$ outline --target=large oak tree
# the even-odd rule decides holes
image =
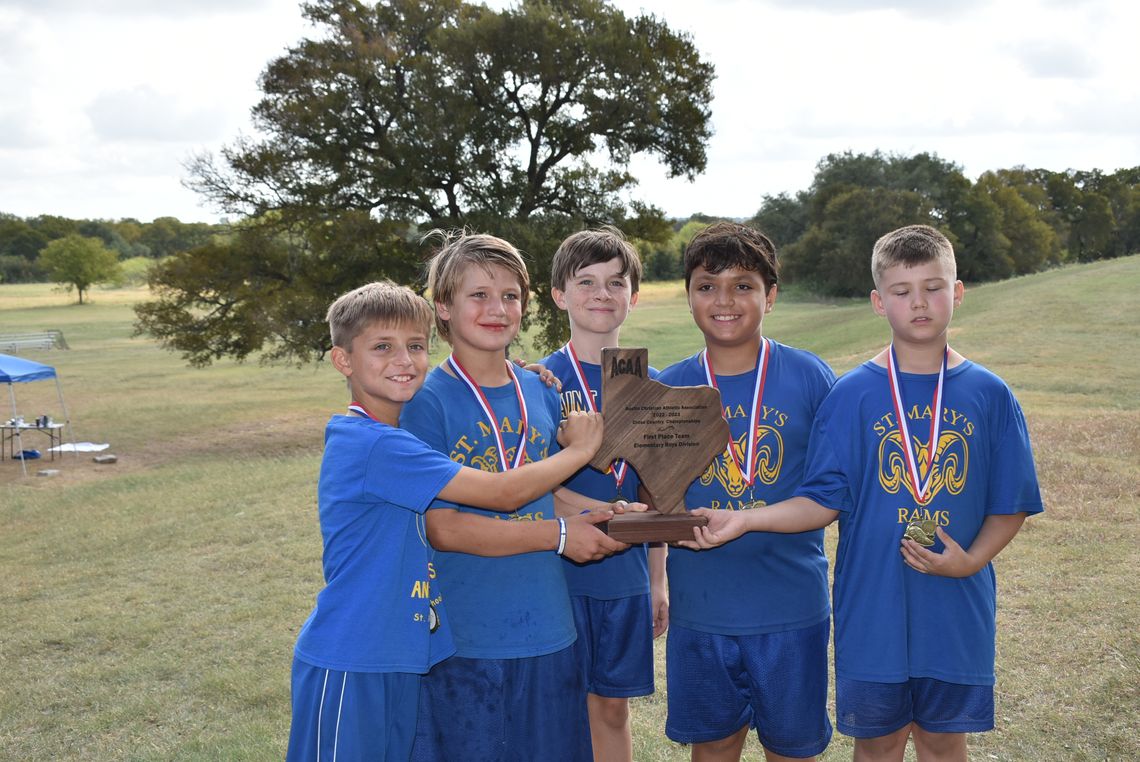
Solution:
[[[560,237],[585,225],[606,222],[635,226],[661,216],[658,209],[626,201],[636,181],[626,169],[633,154],[652,153],[674,176],[693,176],[705,169],[713,67],[701,59],[690,39],[651,15],[628,17],[602,0],[523,0],[502,11],[454,0],[392,0],[373,4],[347,0],[318,0],[301,6],[318,31],[269,64],[261,78],[262,97],[253,114],[260,136],[239,139],[216,155],[201,155],[191,163],[189,184],[220,209],[249,220],[233,241],[194,251],[155,271],[152,281],[160,300],[138,307],[139,327],[196,363],[262,351],[268,357],[304,362],[320,356],[330,344],[319,306],[370,277],[412,282],[425,253],[417,242],[425,229],[466,227],[507,237],[533,258],[532,273],[547,347],[565,334],[548,296],[549,260]],[[249,277],[219,280],[188,262],[197,258],[240,272]],[[258,255],[270,238],[276,255]],[[236,313],[257,325],[238,325]]]

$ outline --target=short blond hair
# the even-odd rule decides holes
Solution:
[[[526,311],[530,290],[530,278],[524,261],[518,250],[510,243],[500,238],[485,234],[473,234],[463,231],[450,233],[437,230],[428,234],[425,239],[442,238],[443,244],[428,263],[427,287],[434,302],[448,305],[452,304],[464,272],[471,266],[478,266],[486,270],[495,265],[503,267],[517,278],[521,291],[520,301],[522,312]],[[440,336],[450,342],[450,328],[447,321],[440,318],[437,311],[435,315],[435,324]]]
[[[425,336],[430,335],[433,312],[429,303],[409,288],[386,280],[369,283],[341,295],[330,305],[326,316],[333,345],[351,351],[351,342],[369,326],[378,322],[388,325],[407,326],[422,330]]]
[[[871,266],[873,279],[877,288],[884,271],[897,265],[911,267],[933,261],[938,261],[946,265],[951,273],[951,280],[957,280],[955,255],[952,244],[944,234],[931,226],[918,224],[902,227],[884,235],[878,239],[873,248]]]

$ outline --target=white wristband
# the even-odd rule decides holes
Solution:
[[[557,520],[559,524],[559,539],[556,551],[556,555],[563,555],[565,548],[567,535],[567,531],[565,518],[559,516]]]

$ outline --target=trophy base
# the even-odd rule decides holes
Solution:
[[[693,527],[706,526],[708,521],[706,517],[692,515],[684,511],[673,514],[663,514],[656,511],[650,511],[619,514],[607,522],[597,525],[599,529],[607,533],[611,538],[627,544],[639,544],[647,542],[668,542],[694,539]]]

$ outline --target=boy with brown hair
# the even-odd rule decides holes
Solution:
[[[641,544],[591,564],[565,563],[565,571],[578,634],[576,645],[587,673],[587,701],[594,758],[611,762],[632,759],[632,737],[629,715],[629,698],[654,693],[653,640],[668,628],[668,605],[665,578],[665,547]],[[562,348],[539,361],[561,381],[562,412],[565,417],[576,411],[601,412],[601,352],[604,347],[618,347],[621,327],[637,301],[642,268],[636,250],[615,227],[578,231],[561,242],[552,261],[551,293],[557,306],[568,314],[571,338]],[[565,483],[580,494],[605,501],[638,501],[638,475],[622,461],[616,461],[604,472],[586,466]]]
[[[993,728],[996,586],[992,560],[1015,536],[1027,516],[1043,510],[1027,428],[1017,400],[1002,379],[956,352],[948,344],[948,325],[964,294],[949,240],[933,227],[913,224],[882,236],[873,249],[871,306],[891,325],[891,344],[870,360],[841,377],[817,414],[811,441],[807,478],[795,497],[778,505],[728,516],[709,513],[710,525],[697,531],[695,545],[710,548],[747,532],[800,532],[840,521],[834,584],[837,723],[841,732],[855,737],[855,760],[902,760],[908,738],[913,738],[919,759],[965,761],[967,756],[966,734]]]
[[[465,468],[398,428],[400,409],[422,384],[427,370],[432,308],[408,288],[377,281],[340,296],[328,309],[333,366],[346,377],[352,400],[347,415],[334,415],[327,424],[318,491],[325,585],[296,642],[292,676],[292,723],[288,749],[289,760],[331,757],[334,749],[341,759],[407,760],[417,721],[419,677],[455,650],[448,617],[432,581],[435,575],[425,537],[423,514],[436,495],[509,511],[547,491],[587,462],[601,442],[600,418],[582,414],[566,418],[562,431],[565,448],[552,457],[503,474]],[[599,547],[586,532],[591,517],[582,517],[582,527],[552,521],[511,524],[502,528],[503,540],[515,552],[550,550],[583,560],[595,557]]]
[[[676,548],[668,553],[670,628],[667,645],[668,716],[665,733],[677,742],[692,744],[692,760],[739,760],[750,727],[755,728],[768,760],[811,757],[824,751],[832,732],[827,713],[827,650],[830,616],[822,529],[786,536],[756,534],[708,553]],[[706,349],[663,370],[657,380],[675,386],[708,385],[718,389],[731,434],[724,451],[686,491],[686,507],[707,506],[718,517],[790,497],[801,484],[812,420],[835,378],[830,368],[815,355],[774,341],[763,334],[763,321],[777,301],[778,263],[774,244],[758,230],[735,223],[720,221],[693,237],[684,254],[685,284],[694,321],[704,336]]]
[[[421,714],[412,759],[584,759],[591,758],[584,680],[572,647],[576,636],[561,558],[550,552],[517,553],[513,545],[504,547],[503,534],[514,525],[555,518],[554,496],[547,492],[508,515],[487,513],[465,500],[435,501],[426,517],[440,587],[447,599],[457,655],[436,666],[424,679],[421,691]],[[435,305],[437,331],[452,345],[452,355],[429,374],[421,392],[404,408],[401,422],[406,428],[452,460],[488,470],[508,470],[546,458],[558,450],[555,434],[562,417],[557,392],[546,387],[536,374],[516,371],[504,354],[518,332],[529,294],[529,277],[520,254],[510,243],[490,235],[462,235],[448,239],[429,264],[428,287]],[[572,529],[595,544],[594,560],[629,547],[610,539],[595,527],[575,524]],[[578,517],[577,510],[603,503],[576,500],[573,518],[558,519],[567,523],[610,518],[610,511]]]

